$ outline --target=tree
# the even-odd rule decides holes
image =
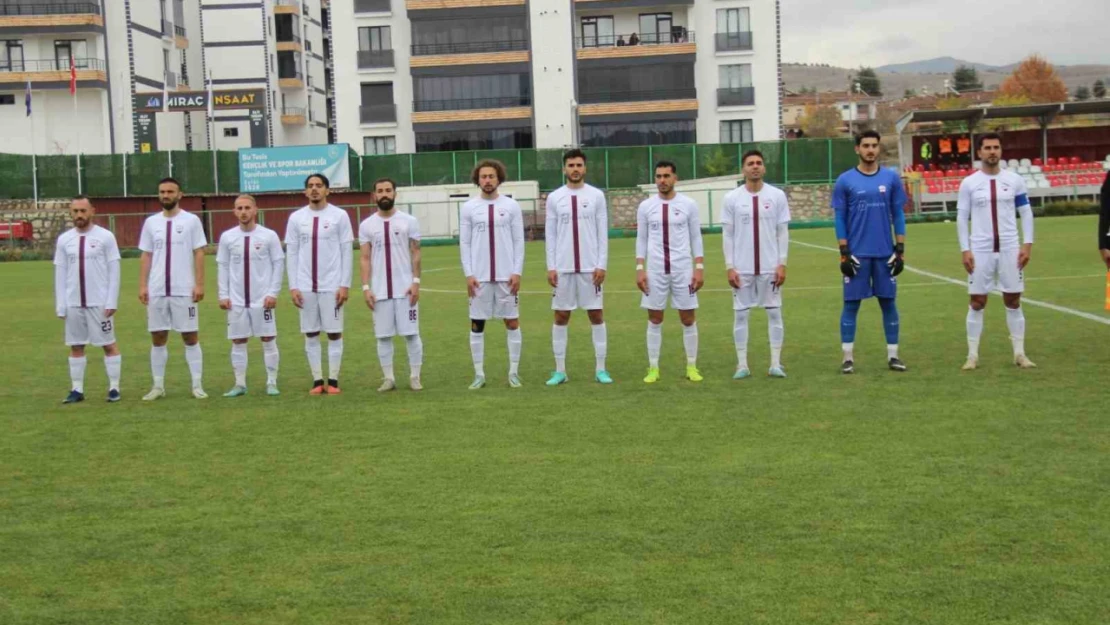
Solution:
[[[1093,97],[1101,99],[1106,97],[1107,93],[1107,88],[1105,82],[1101,79],[1099,79],[1094,82],[1092,89]]]
[[[911,88],[912,89],[905,89],[904,91],[903,98],[909,98],[916,97],[917,93],[916,90]]]
[[[806,136],[812,138],[831,138],[840,136],[843,122],[840,112],[832,105],[806,105],[805,113],[799,118],[798,122]]]
[[[881,83],[873,68],[867,67],[861,67],[854,80],[850,79],[849,91],[856,92],[856,83],[860,84],[859,87],[866,95],[875,96],[882,96]]]
[[[1001,95],[1007,97],[1015,97],[1024,96],[1032,103],[1044,103],[1067,101],[1068,93],[1066,86],[1052,65],[1042,57],[1035,54],[1023,60],[1010,76],[1005,79],[999,89]]]
[[[974,67],[961,65],[954,70],[952,77],[953,88],[960,93],[967,91],[979,91],[983,89],[983,85],[978,76],[977,71]]]
[[[1081,101],[1087,100],[1091,98],[1091,91],[1086,85],[1081,85],[1076,88],[1074,95],[1075,100]]]

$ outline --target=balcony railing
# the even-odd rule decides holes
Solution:
[[[99,4],[90,2],[50,3],[29,2],[14,4],[0,4],[0,16],[30,16],[53,15],[82,14],[93,14],[97,15],[101,13]]]
[[[381,123],[396,122],[396,104],[376,104],[374,105],[361,105],[359,109],[360,111],[360,123]]]
[[[354,9],[355,13],[391,12],[391,0],[354,0]]]
[[[637,35],[638,39],[637,43],[630,43],[630,35],[604,35],[581,37],[575,39],[576,48],[615,47],[620,47],[632,45],[665,45],[695,42],[695,31],[682,30],[673,30],[670,34],[664,33],[648,33],[641,36]]]
[[[278,75],[279,79],[294,79],[298,80],[303,81],[303,74],[298,70],[283,70],[279,68]]]
[[[753,49],[753,33],[750,31],[738,32],[715,33],[715,47],[717,52],[728,51],[741,51]]]
[[[300,10],[300,2],[297,0],[274,0],[274,6],[284,6],[293,7],[298,10]]]
[[[483,53],[509,51],[519,51],[528,50],[529,42],[525,40],[493,40],[495,41],[463,42],[436,44],[415,44],[411,46],[412,56],[452,54]]]
[[[615,91],[580,94],[580,102],[584,104],[669,100],[688,99],[696,99],[696,89],[692,88],[682,89],[665,89],[634,91]]]
[[[186,29],[182,26],[176,25],[175,23],[174,28],[174,32],[175,36],[183,38],[187,37],[186,36]]]
[[[279,31],[275,33],[275,38],[278,43],[302,43],[302,39],[299,35],[288,32]]]
[[[55,60],[44,60],[0,61],[0,72],[35,72],[58,71],[67,71],[71,68],[69,59]],[[105,61],[98,59],[75,59],[74,64],[78,70],[96,70],[103,71],[105,67]]]
[[[717,102],[718,106],[747,106],[754,105],[754,87],[737,87],[733,88],[719,88],[717,91]]]
[[[387,68],[394,67],[394,52],[391,48],[390,50],[361,50],[357,51],[357,60],[359,69],[379,68]]]
[[[299,116],[303,117],[306,116],[306,109],[301,107],[284,107],[282,110],[282,115],[287,116]]]
[[[531,106],[532,100],[531,96],[525,95],[513,96],[486,98],[414,101],[414,112],[448,111]]]

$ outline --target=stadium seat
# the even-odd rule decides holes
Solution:
[[[1057,164],[1057,159],[1054,157],[1049,157],[1046,161],[1045,165],[1053,165],[1053,166]]]
[[[1027,158],[1022,158],[1024,159],[1021,159],[1019,164],[1021,167],[1025,167],[1027,168],[1031,166],[1032,165],[1032,161],[1031,160]]]
[[[1030,167],[1030,172],[1036,174],[1040,173],[1043,171],[1042,167],[1036,164],[1035,164]]]
[[[1041,158],[1034,158],[1032,161],[1032,165],[1035,166],[1041,166],[1045,163],[1043,163]]]
[[[1007,162],[1009,170],[1010,169],[1016,169],[1020,166],[1020,162],[1016,159],[1011,159]]]
[[[927,187],[928,193],[932,194],[936,194],[940,193],[940,188],[935,185],[930,185]]]
[[[1071,164],[1078,164],[1082,161],[1081,160],[1078,156],[1074,156],[1070,157],[1069,162]]]

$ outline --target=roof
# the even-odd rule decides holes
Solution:
[[[1010,106],[991,106],[941,110],[914,110],[907,113],[897,122],[897,129],[900,134],[910,123],[960,121],[975,122],[984,119],[1021,118],[1040,117],[1045,119],[1061,115],[1110,114],[1110,99],[1076,102],[1070,102],[1039,104],[1029,104]]]

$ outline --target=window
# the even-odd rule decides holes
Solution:
[[[381,26],[377,27],[360,27],[358,30],[359,50],[364,51],[383,51],[392,49],[391,38],[391,31],[389,26]]]
[[[584,103],[623,102],[653,100],[688,99],[696,97],[693,63],[652,63],[654,64],[617,67],[582,68],[577,72],[579,101]]]
[[[719,66],[719,87],[723,89],[736,89],[752,86],[751,64],[739,64],[737,65],[725,65]]]
[[[717,33],[742,33],[751,31],[749,8],[718,9],[716,13],[717,15]]]
[[[695,120],[661,120],[655,121],[630,123],[626,122],[581,124],[581,141],[584,146],[624,146],[696,143]]]
[[[15,94],[0,94],[0,105],[15,105]]]
[[[581,47],[611,46],[616,44],[616,38],[614,35],[614,21],[612,16],[605,16],[601,17],[585,17],[581,18]]]
[[[168,76],[170,72],[170,55],[169,50],[163,49],[163,60],[164,76]]]
[[[640,30],[639,37],[641,43],[648,44],[654,44],[670,42],[672,34],[672,13],[655,13],[653,14],[641,14],[639,17],[639,26]]]
[[[279,78],[302,78],[302,74],[300,70],[300,61],[298,53],[290,51],[281,51],[277,53],[278,71]]]
[[[239,129],[234,127],[223,128],[223,136],[231,138],[232,137],[239,137]]]
[[[286,14],[279,14],[274,16],[275,22],[275,39],[279,42],[291,42],[298,41],[298,23],[296,15]]]
[[[5,42],[3,46],[0,46],[0,68],[9,71],[24,71],[24,58],[22,40],[10,40]]]
[[[459,110],[481,108],[494,108],[531,105],[531,81],[527,73],[508,73],[510,74],[466,76],[414,76],[414,89],[415,111]]]
[[[385,137],[364,137],[363,155],[387,155],[396,153],[395,137],[391,136]]]
[[[85,40],[55,40],[54,45],[56,66],[58,70],[68,70],[71,56],[78,68],[87,68],[88,64],[87,45]]]
[[[361,83],[361,104],[366,105],[394,104],[392,82],[388,83]]]
[[[529,128],[517,129],[471,130],[438,132],[416,133],[417,152],[503,149],[517,149],[533,147],[533,130]]]
[[[523,16],[505,17],[470,18],[448,20],[412,21],[412,55],[421,55],[522,50],[528,49],[528,39],[527,18]]]
[[[720,122],[720,143],[744,143],[753,141],[753,122],[749,119],[743,120],[729,120]]]

